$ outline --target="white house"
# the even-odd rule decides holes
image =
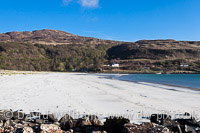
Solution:
[[[119,67],[119,64],[118,63],[114,63],[110,66],[113,67]]]
[[[189,65],[187,64],[182,64],[179,66],[184,67],[189,67]]]

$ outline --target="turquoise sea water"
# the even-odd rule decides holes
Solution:
[[[119,79],[124,80],[140,82],[145,82],[154,83],[165,84],[178,86],[183,87],[187,87],[191,88],[200,89],[200,74],[129,74],[131,75],[127,75],[119,77]]]

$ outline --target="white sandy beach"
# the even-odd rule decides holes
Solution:
[[[10,109],[15,110],[22,109],[26,112],[37,111],[44,113],[48,111],[53,112],[57,112],[78,111],[81,113],[94,114],[98,113],[104,116],[111,114],[137,114],[142,112],[145,113],[162,113],[166,112],[177,113],[191,112],[200,113],[200,92],[176,87],[161,85],[146,83],[136,83],[105,78],[107,75],[98,74],[64,73],[42,73],[44,74],[10,75],[0,76],[0,109]],[[140,122],[136,118],[132,120],[134,121]]]

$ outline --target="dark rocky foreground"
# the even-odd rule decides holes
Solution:
[[[107,118],[104,124],[99,120],[97,116],[93,115],[89,115],[78,119],[74,119],[67,114],[59,120],[52,114],[45,115],[38,112],[32,112],[28,114],[23,113],[23,111],[19,111],[1,110],[0,113],[0,133],[57,133],[74,133],[72,132],[79,133],[174,133],[196,133],[194,132],[200,133],[200,122],[197,122],[194,117],[193,119],[188,112],[183,115],[187,116],[187,119],[179,119],[171,120],[171,116],[163,114],[154,114],[149,117],[150,121],[152,121],[140,124],[129,123],[131,121],[125,118],[119,117],[118,118],[114,117]]]

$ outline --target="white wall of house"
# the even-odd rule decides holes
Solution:
[[[114,63],[110,66],[115,67],[119,67],[119,64],[116,64]]]

